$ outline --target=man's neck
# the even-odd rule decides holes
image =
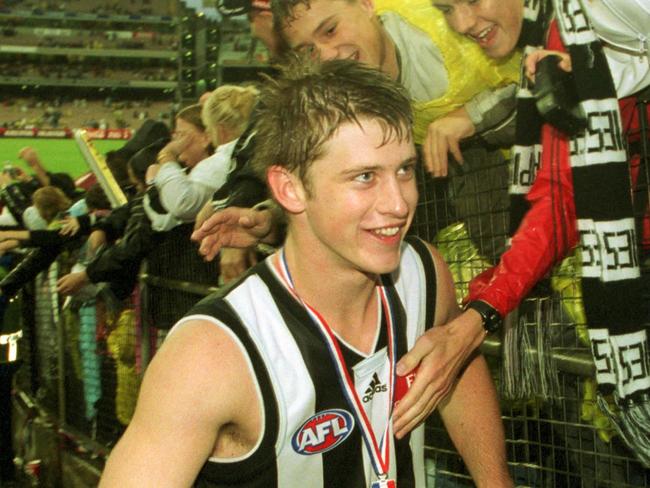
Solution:
[[[333,262],[327,251],[323,252],[316,246],[305,246],[289,234],[285,244],[285,257],[297,295],[305,302],[318,311],[325,319],[334,332],[348,343],[364,353],[372,352],[377,326],[377,297],[376,288],[379,278],[344,266]]]
[[[400,74],[399,52],[397,47],[387,30],[381,25],[382,39],[383,43],[382,64],[380,69],[394,80],[399,80]]]

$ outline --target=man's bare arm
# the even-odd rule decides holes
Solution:
[[[446,264],[436,249],[430,247],[435,262],[437,279],[436,314],[433,327],[416,342],[426,342],[426,347],[416,344],[415,348],[420,347],[435,352],[423,356],[416,378],[409,392],[401,401],[395,412],[396,418],[394,425],[396,434],[401,437],[418,425],[438,406],[444,423],[454,443],[464,460],[477,486],[511,487],[512,483],[509,476],[506,462],[504,432],[495,388],[484,358],[471,350],[459,354],[454,344],[456,332],[450,333],[444,325],[458,318],[460,311],[456,302],[453,280]],[[440,362],[440,354],[447,354],[447,362]],[[465,354],[470,356],[469,363]]]
[[[439,408],[442,419],[451,438],[462,457],[477,487],[513,487],[508,470],[506,459],[504,430],[496,390],[485,360],[482,355],[477,353],[460,375],[458,381],[450,394],[441,401]]]
[[[22,159],[34,170],[36,178],[42,186],[48,186],[50,183],[50,178],[43,166],[38,154],[36,150],[30,147],[24,147],[18,152],[18,157]]]
[[[221,426],[250,422],[246,417],[256,419],[253,409],[258,404],[256,390],[243,354],[230,336],[223,330],[211,322],[197,320],[186,323],[170,335],[147,369],[134,416],[125,433],[111,453],[100,483],[100,487],[184,487],[191,486],[205,461],[213,453]]]

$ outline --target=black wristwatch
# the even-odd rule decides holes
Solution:
[[[479,300],[468,302],[466,309],[472,309],[478,312],[482,319],[483,323],[483,327],[487,333],[491,333],[497,330],[501,325],[503,320],[499,312],[486,302]]]

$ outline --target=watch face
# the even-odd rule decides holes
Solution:
[[[495,315],[491,315],[487,317],[484,323],[484,327],[488,333],[496,332],[501,324],[501,321],[499,316]]]
[[[469,308],[471,308],[478,312],[483,320],[483,327],[489,334],[497,330],[501,324],[502,321],[499,313],[486,303],[481,301],[476,301],[469,304]]]

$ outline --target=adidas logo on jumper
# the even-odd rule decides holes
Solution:
[[[387,392],[387,386],[384,384],[382,384],[376,372],[374,374],[371,381],[368,387],[365,391],[365,394],[362,400],[365,403],[371,401],[375,393]]]

